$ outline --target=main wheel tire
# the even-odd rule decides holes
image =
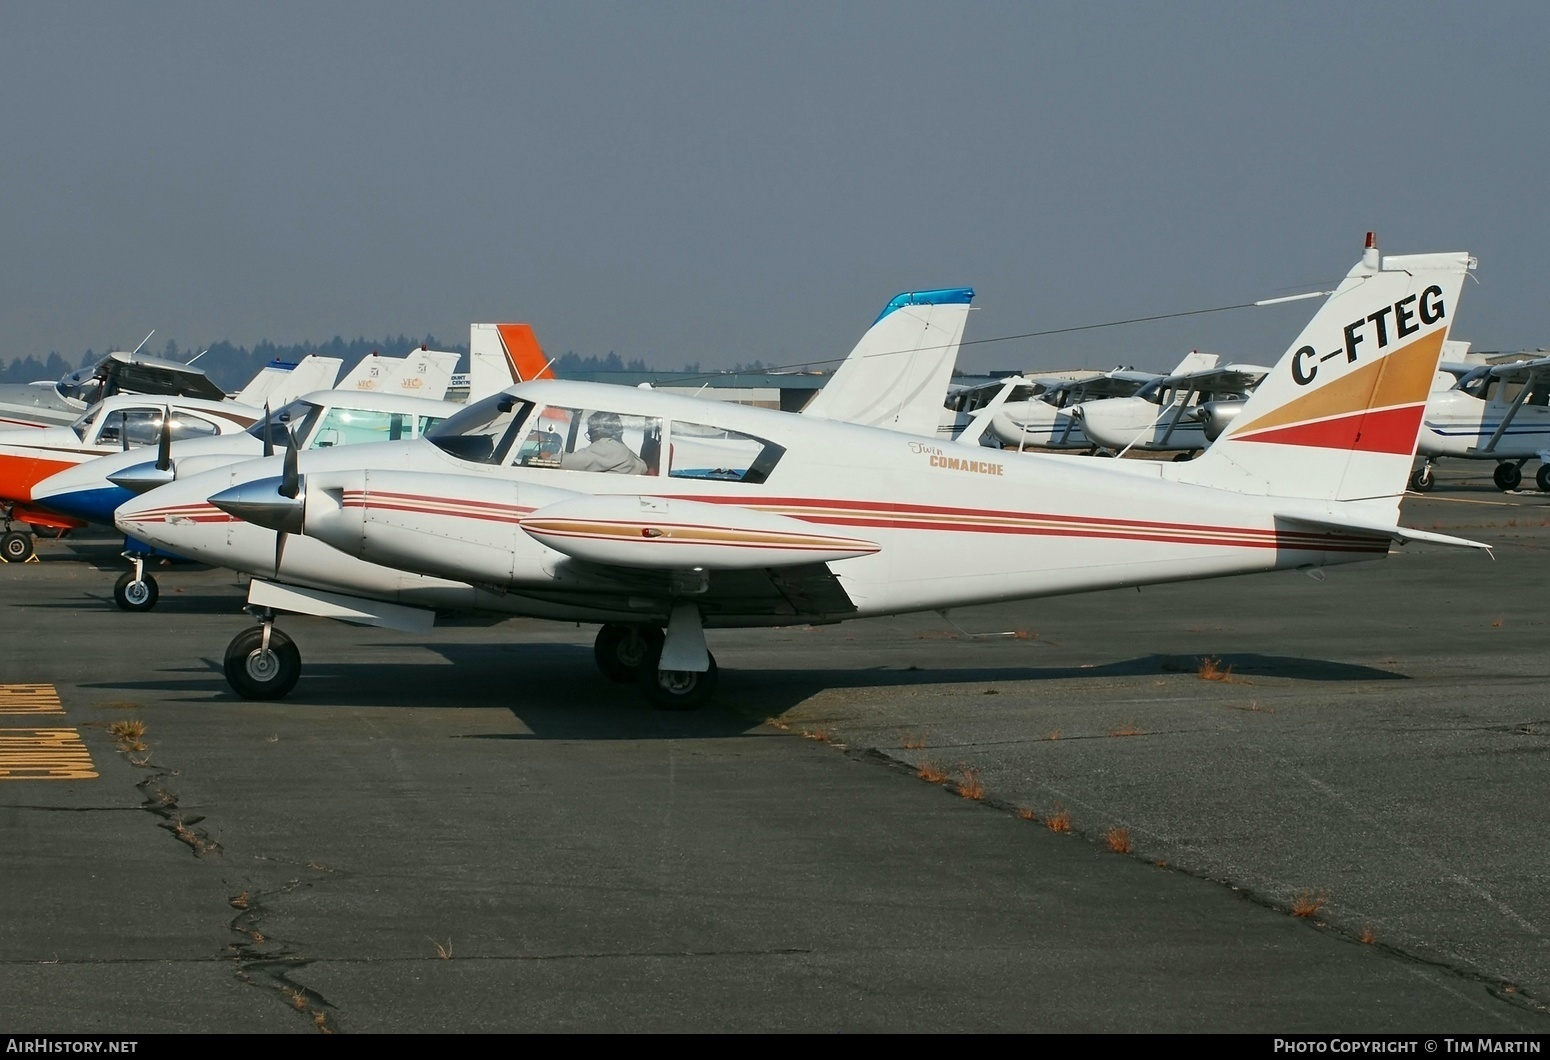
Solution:
[[[616,683],[630,683],[636,681],[647,663],[654,665],[660,654],[664,638],[662,631],[654,627],[641,627],[610,624],[600,628],[594,644],[594,656],[596,664],[607,679]]]
[[[659,710],[676,711],[696,710],[705,705],[714,693],[718,679],[718,669],[714,656],[710,654],[708,669],[704,672],[659,670],[652,667],[641,672],[640,681],[649,702]]]
[[[224,671],[231,688],[242,697],[254,700],[273,700],[283,698],[294,686],[300,676],[301,664],[299,652],[293,641],[279,630],[271,628],[267,653],[262,650],[263,626],[256,626],[239,633],[228,646],[224,660]]]
[[[1504,492],[1515,490],[1520,486],[1522,477],[1521,469],[1516,465],[1509,463],[1499,463],[1493,472],[1493,479],[1497,488]]]
[[[32,533],[39,538],[52,539],[61,537],[63,534],[63,529],[58,527],[33,524],[29,523],[28,525]]]
[[[114,601],[120,609],[130,612],[140,612],[152,610],[158,601],[159,588],[154,577],[147,575],[137,580],[133,572],[125,572],[118,579],[114,587]]]
[[[1422,493],[1429,492],[1435,484],[1435,478],[1433,466],[1429,463],[1424,463],[1413,470],[1409,483],[1412,490]]]
[[[1539,489],[1544,492],[1550,492],[1550,464],[1541,464],[1536,473],[1536,483]]]
[[[33,541],[30,534],[18,531],[9,531],[0,536],[0,556],[6,561],[12,563],[23,563],[33,556],[35,551]]]

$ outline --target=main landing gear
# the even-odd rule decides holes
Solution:
[[[708,651],[704,651],[706,669],[662,669],[662,660],[667,639],[663,631],[658,628],[609,624],[600,629],[594,644],[594,657],[599,669],[608,680],[617,683],[638,682],[650,704],[659,709],[681,711],[698,709],[708,702],[715,690],[718,674],[716,662]],[[694,635],[698,633],[698,643],[703,651],[703,633],[698,627],[698,615],[696,611],[691,636],[691,655]]]
[[[229,645],[224,656],[224,672],[229,684],[238,695],[251,700],[274,700],[282,698],[291,691],[300,676],[301,662],[299,651],[291,639],[273,626],[273,613],[263,612],[256,615],[261,623],[238,634]]]
[[[159,588],[154,577],[145,573],[145,555],[126,552],[123,556],[134,565],[134,570],[120,576],[114,586],[114,599],[118,607],[125,611],[132,612],[148,611],[155,607],[159,596]]]
[[[1543,492],[1550,493],[1550,464],[1542,463],[1536,473],[1536,483],[1539,489]]]
[[[1493,473],[1493,480],[1498,489],[1504,492],[1515,490],[1519,488],[1522,478],[1522,467],[1526,460],[1520,460],[1515,463],[1506,461],[1499,463]]]
[[[31,534],[7,529],[0,537],[0,558],[9,563],[24,563],[36,554]]]
[[[1434,465],[1433,460],[1428,459],[1412,471],[1409,481],[1410,489],[1422,493],[1429,492],[1435,484]]]

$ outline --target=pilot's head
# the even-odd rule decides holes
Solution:
[[[587,421],[588,434],[593,441],[605,438],[622,440],[623,432],[622,422],[618,414],[599,411],[590,415]]]

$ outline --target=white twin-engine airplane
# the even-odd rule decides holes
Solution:
[[[519,385],[464,410],[421,440],[287,455],[200,474],[150,492],[118,509],[119,528],[164,549],[254,574],[248,600],[260,624],[237,635],[226,652],[225,675],[238,694],[255,699],[283,697],[302,671],[296,644],[273,626],[275,608],[427,632],[439,607],[600,623],[595,659],[607,678],[641,682],[654,705],[682,709],[703,704],[716,683],[704,629],[818,623],[1146,584],[1368,560],[1410,539],[1481,548],[1477,543],[1396,525],[1421,418],[1471,257],[1460,252],[1383,258],[1370,246],[1218,441],[1194,462],[1080,461],[1039,454],[1005,457],[893,431],[599,384],[552,382]]]

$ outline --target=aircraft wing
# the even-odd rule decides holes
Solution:
[[[1229,364],[1196,371],[1168,376],[1163,381],[1162,386],[1189,386],[1196,390],[1209,391],[1240,391],[1257,385],[1268,374],[1269,369],[1262,366],[1243,364]]]
[[[176,362],[157,358],[139,357],[123,354],[112,354],[105,364],[105,371],[110,379],[108,394],[122,392],[155,395],[172,395],[220,401],[227,400],[227,395],[200,369]]]
[[[750,616],[765,615],[781,618],[804,617],[814,621],[837,620],[855,614],[856,607],[826,563],[816,563],[790,567],[707,571],[705,590],[692,598],[709,625],[714,626],[718,616]],[[673,572],[610,565],[580,564],[593,590],[610,596],[605,587],[611,584],[619,595],[635,598],[673,599],[675,585]],[[561,593],[555,598],[562,602],[574,599],[574,593]],[[542,598],[543,591],[523,590],[524,594]]]
[[[1492,365],[1488,371],[1492,377],[1509,382],[1527,382],[1533,376],[1543,377],[1550,369],[1550,356],[1508,363]]]

